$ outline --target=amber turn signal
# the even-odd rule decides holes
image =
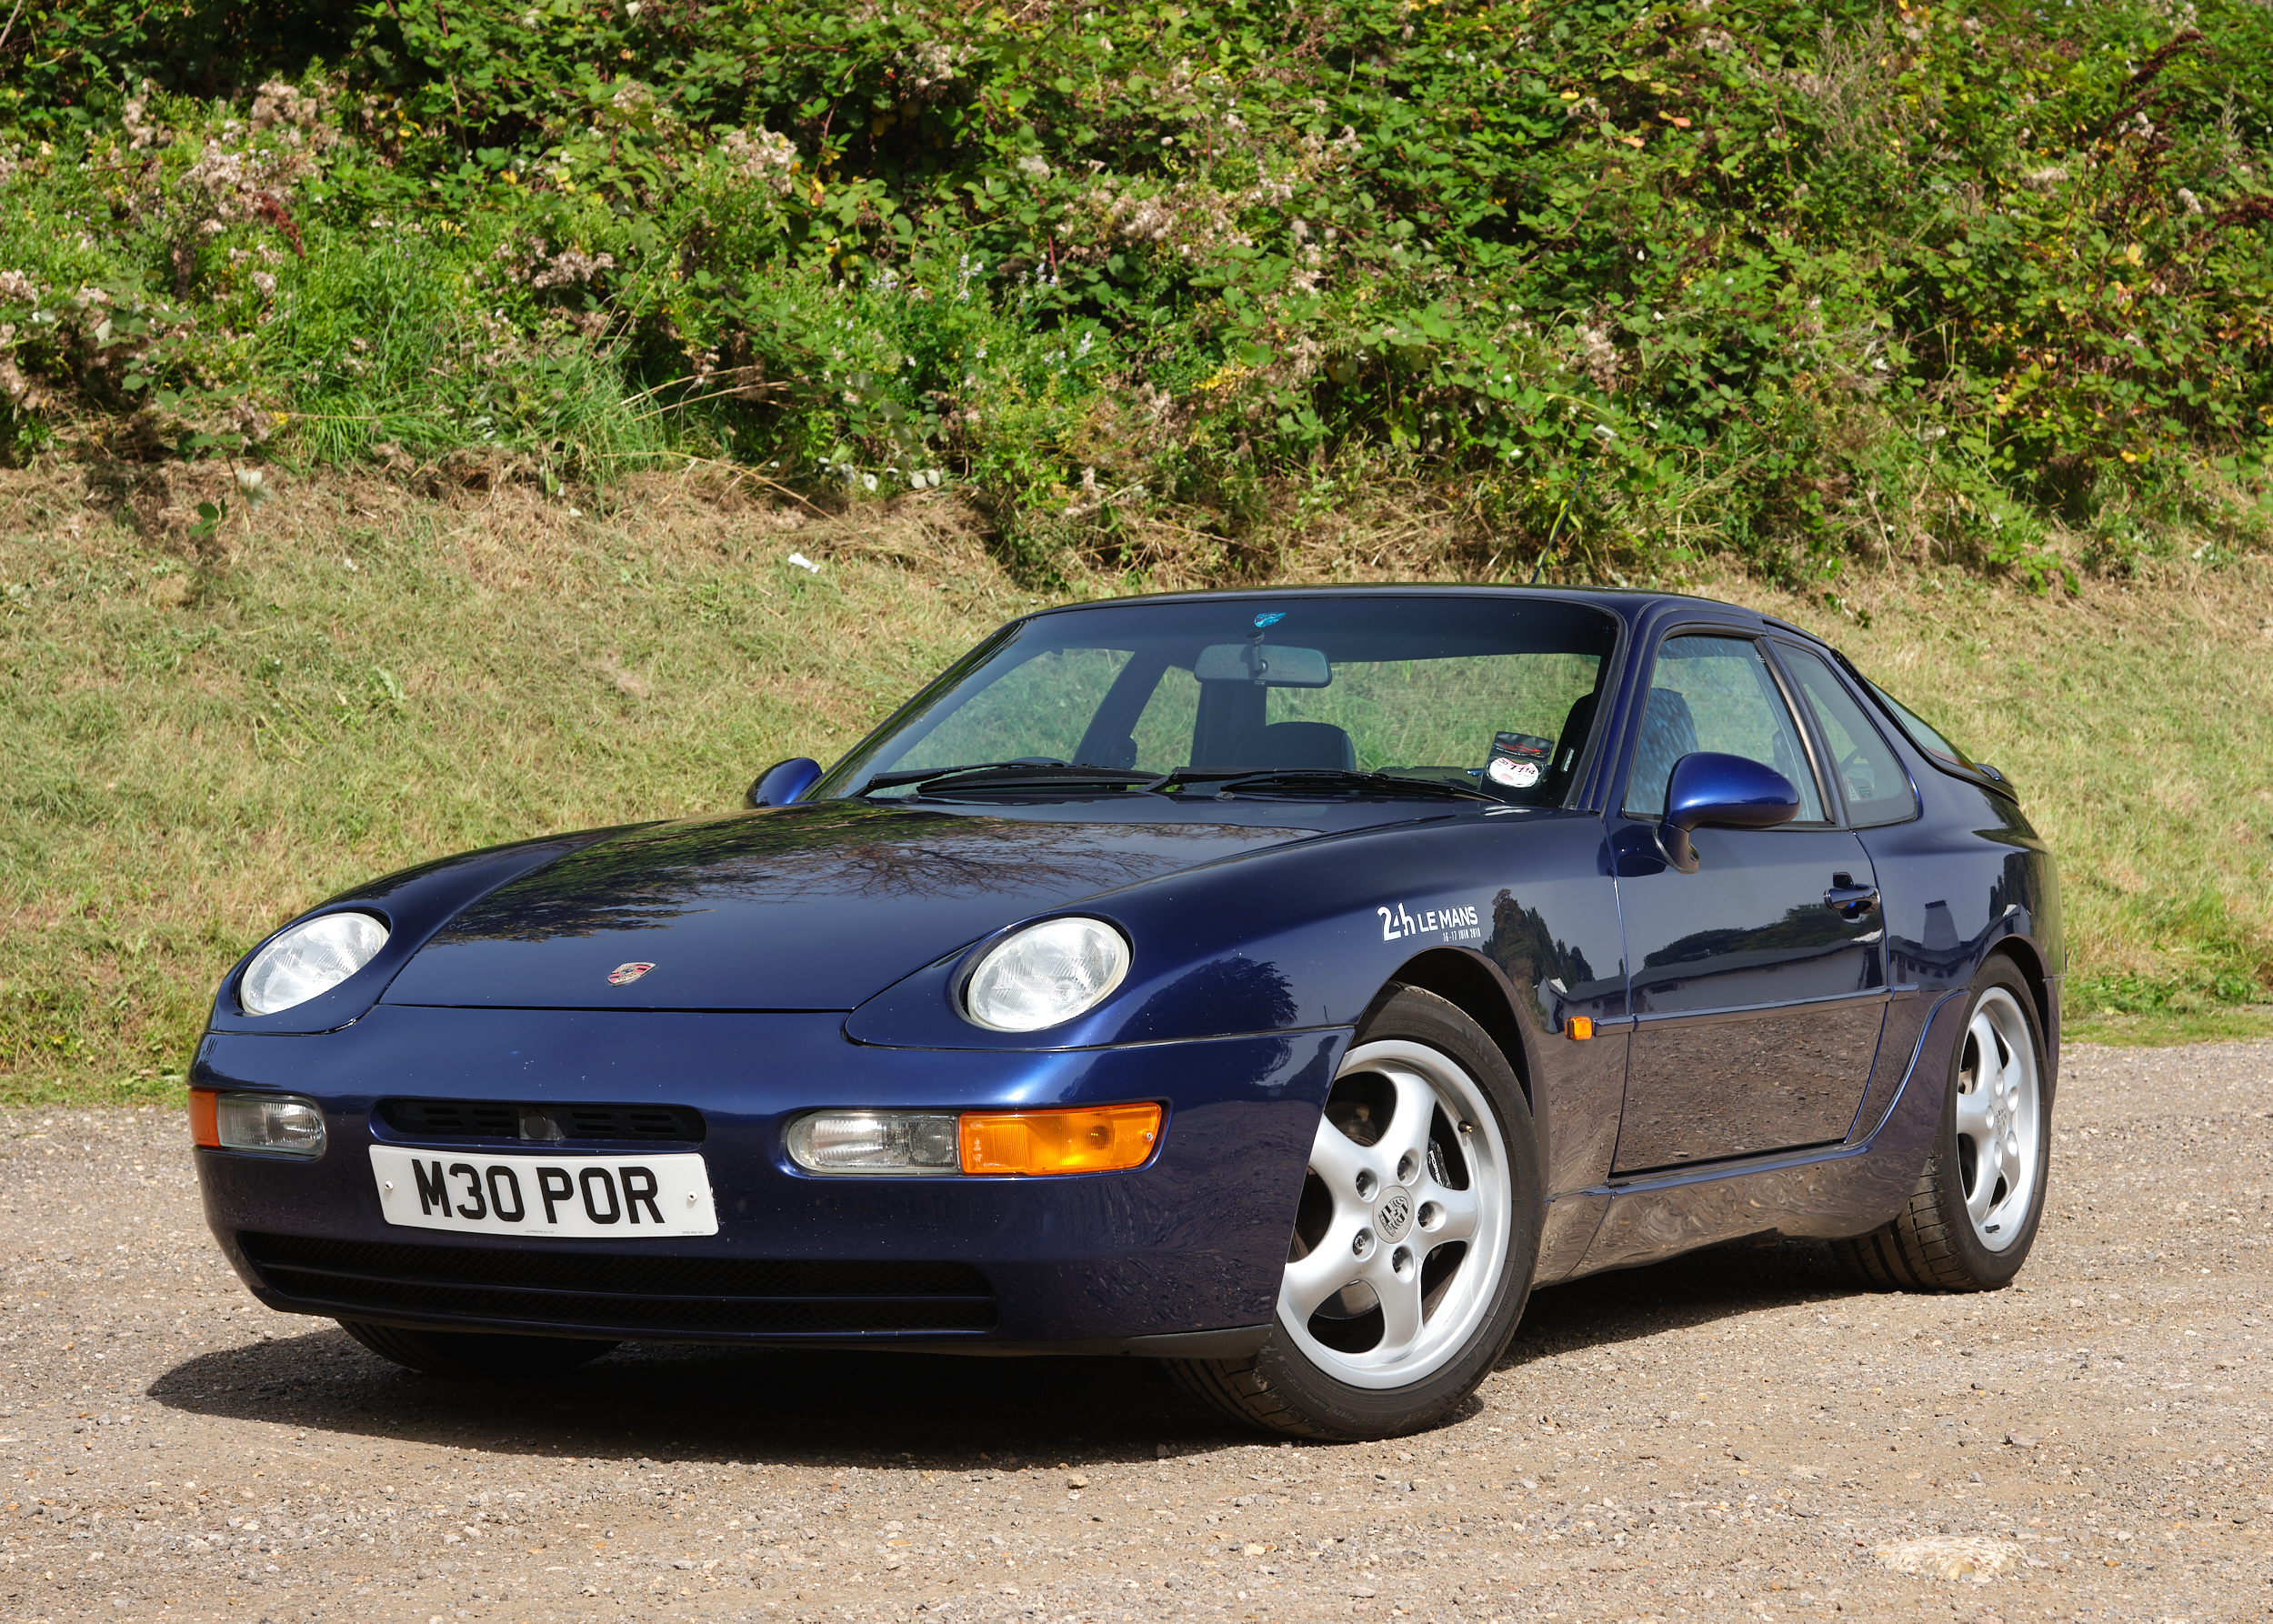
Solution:
[[[1162,1111],[1157,1103],[1093,1108],[1006,1112],[968,1112],[960,1118],[960,1165],[964,1174],[1048,1176],[1119,1170],[1138,1167],[1151,1157],[1158,1142]]]
[[[217,1148],[220,1145],[218,1124],[218,1093],[213,1090],[192,1088],[188,1096],[188,1111],[193,1144],[200,1148]]]
[[[1592,1038],[1595,1025],[1590,1018],[1574,1016],[1567,1018],[1566,1025],[1567,1035],[1574,1040],[1587,1040]]]

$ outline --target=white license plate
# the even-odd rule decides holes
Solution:
[[[611,1239],[658,1238],[716,1234],[718,1228],[704,1158],[698,1154],[557,1157],[485,1154],[462,1151],[424,1152],[375,1144],[369,1151],[383,1213],[389,1224],[469,1233]]]

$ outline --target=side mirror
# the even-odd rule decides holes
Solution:
[[[753,808],[786,806],[796,800],[822,776],[822,767],[811,758],[796,757],[784,760],[766,769],[750,787],[746,797],[746,805]]]
[[[1688,836],[1697,828],[1707,827],[1766,828],[1789,822],[1799,811],[1799,794],[1788,779],[1772,768],[1747,757],[1715,752],[1696,752],[1679,758],[1670,774],[1666,814],[1657,832],[1657,841],[1670,865],[1683,873],[1696,872],[1698,861]]]

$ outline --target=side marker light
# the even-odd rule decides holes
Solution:
[[[1585,1041],[1591,1038],[1594,1034],[1594,1024],[1591,1018],[1574,1016],[1567,1018],[1566,1026],[1568,1037],[1574,1040]]]
[[[1157,1103],[1025,1111],[965,1113],[960,1119],[960,1165],[965,1174],[1046,1176],[1120,1170],[1138,1167],[1151,1158],[1158,1143],[1163,1111]]]

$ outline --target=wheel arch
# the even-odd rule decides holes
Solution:
[[[1419,988],[1444,998],[1477,1022],[1499,1050],[1516,1074],[1526,1100],[1536,1115],[1537,1108],[1528,1056],[1512,1001],[1500,977],[1479,957],[1455,949],[1442,948],[1422,953],[1400,966],[1372,999],[1358,1024],[1360,1033],[1382,1004],[1401,986]]]
[[[1983,957],[1982,967],[1986,968],[1989,958],[2001,956],[2011,960],[2029,989],[2047,1050],[2045,1062],[2048,1071],[2057,1068],[2059,1039],[2050,983],[2043,955],[2038,945],[2025,936],[2013,933],[1998,941]]]

